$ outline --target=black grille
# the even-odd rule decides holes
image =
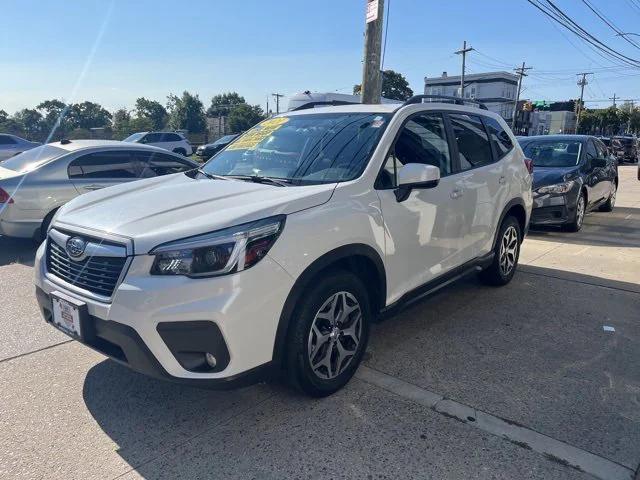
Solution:
[[[126,257],[90,257],[81,261],[76,261],[71,259],[64,248],[49,239],[47,247],[47,266],[48,272],[70,284],[102,296],[111,297],[126,262]]]

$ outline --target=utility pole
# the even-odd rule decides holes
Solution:
[[[577,116],[576,125],[576,134],[578,131],[578,127],[579,127],[583,101],[584,88],[588,83],[586,79],[586,75],[592,75],[592,72],[584,72],[576,74],[583,77],[576,84],[581,87],[580,100],[579,100]]]
[[[269,96],[267,96],[266,99],[266,107],[265,114],[268,119],[269,115]]]
[[[384,0],[366,0],[366,23],[364,47],[363,73],[361,91],[361,103],[366,104],[379,104],[381,101],[381,74],[380,70],[381,64],[382,33],[383,27]]]
[[[280,98],[285,96],[284,94],[274,93],[272,93],[272,96],[275,97],[276,101],[276,114],[279,114],[279,102]]]
[[[462,49],[455,52],[454,53],[462,56],[462,68],[461,73],[460,94],[460,98],[464,99],[465,79],[466,58],[466,54],[474,50],[471,46],[467,48],[467,44],[466,39],[463,43]]]
[[[613,97],[609,97],[609,99],[613,101],[613,107],[616,108],[616,99],[620,97],[617,97],[615,93],[614,93]]]
[[[516,97],[513,110],[512,119],[512,127],[513,131],[517,134],[516,125],[517,113],[517,109],[520,97],[523,79],[523,77],[527,76],[526,71],[530,70],[534,67],[527,67],[523,60],[522,66],[514,70],[519,77],[518,80]]]
[[[631,133],[631,118],[635,108],[635,103],[633,99],[626,99],[622,101],[629,103],[629,115],[626,132],[627,134]]]

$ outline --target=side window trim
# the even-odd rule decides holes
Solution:
[[[397,142],[403,129],[405,128],[407,123],[414,117],[424,115],[437,115],[442,118],[445,128],[445,134],[447,138],[447,142],[449,149],[449,156],[453,155],[451,132],[447,117],[447,110],[423,110],[411,114],[405,118],[396,132],[392,143],[387,151],[374,183],[374,189],[379,190],[385,190],[394,189],[398,187],[387,188],[383,187],[379,184],[379,180],[391,153],[394,151]],[[442,178],[450,176],[456,173],[454,158],[452,156],[451,160],[452,164],[451,173],[442,175]],[[394,174],[397,178],[397,170],[394,163]]]

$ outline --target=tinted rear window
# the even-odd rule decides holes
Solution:
[[[497,150],[498,158],[501,158],[509,152],[514,147],[511,138],[498,121],[490,117],[483,117],[492,140]]]
[[[50,145],[43,145],[23,152],[0,163],[0,165],[4,168],[18,172],[27,172],[35,169],[54,158],[58,157],[68,152],[66,150]]]

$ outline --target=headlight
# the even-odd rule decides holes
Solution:
[[[546,194],[550,193],[555,194],[563,194],[569,192],[573,186],[575,182],[573,181],[568,181],[563,183],[545,186],[538,188],[538,193],[542,194]]]
[[[284,227],[285,215],[280,215],[261,220],[214,232],[168,243],[158,246],[149,253],[155,257],[150,273],[154,275],[182,275],[192,277],[202,277],[223,275],[248,269],[257,263],[264,257],[275,242]]]

